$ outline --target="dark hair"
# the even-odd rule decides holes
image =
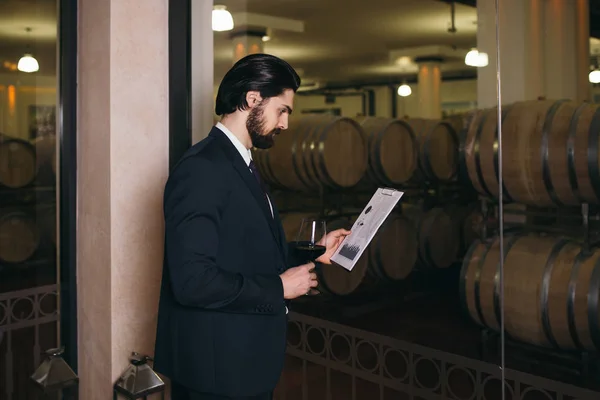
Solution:
[[[237,61],[224,77],[219,87],[216,102],[215,111],[218,116],[232,113],[238,110],[245,110],[248,106],[245,95],[250,91],[258,91],[263,99],[281,95],[285,89],[296,91],[300,85],[301,79],[293,68],[285,61],[275,56],[266,54],[251,54]]]

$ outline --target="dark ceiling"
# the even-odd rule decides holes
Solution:
[[[596,38],[600,38],[600,0],[589,0],[590,18],[589,24],[590,26],[590,36]],[[454,2],[473,7],[476,7],[477,0],[438,0],[449,4]]]

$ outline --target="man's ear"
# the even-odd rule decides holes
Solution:
[[[246,95],[246,101],[250,108],[252,108],[258,104],[261,100],[260,92],[256,91],[248,91]]]

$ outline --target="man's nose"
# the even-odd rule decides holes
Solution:
[[[278,128],[283,130],[288,128],[288,118],[287,114],[284,114],[279,120]]]

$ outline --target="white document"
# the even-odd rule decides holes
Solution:
[[[380,227],[394,208],[404,193],[391,188],[379,188],[375,193],[367,205],[363,210],[351,229],[351,234],[345,238],[331,258],[332,261],[351,271],[377,232]]]

